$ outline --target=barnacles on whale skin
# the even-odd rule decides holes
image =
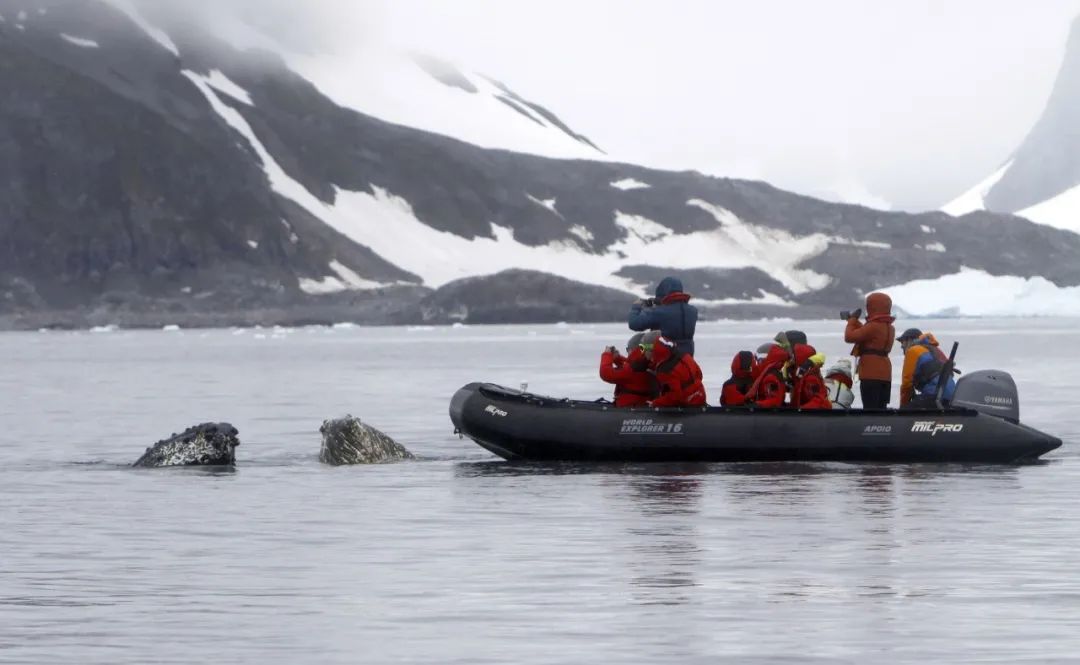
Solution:
[[[223,466],[235,464],[235,448],[241,443],[237,437],[238,430],[229,423],[204,423],[187,429],[179,434],[173,434],[170,438],[159,441],[151,446],[132,466],[153,468],[179,466]]]
[[[321,462],[332,465],[373,464],[410,459],[416,459],[406,448],[379,430],[364,423],[358,418],[348,415],[343,418],[325,420],[320,428],[322,439],[319,458]]]

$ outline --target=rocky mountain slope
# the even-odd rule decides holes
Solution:
[[[418,96],[395,124],[384,73],[357,75],[358,84],[327,73],[341,70],[253,37],[255,49],[221,41],[198,26],[172,23],[162,27],[124,3],[0,0],[0,327],[109,323],[144,325],[356,320],[375,323],[604,319],[621,317],[613,302],[645,292],[661,273],[680,272],[712,316],[811,315],[854,304],[868,290],[953,274],[962,266],[992,275],[1045,278],[1061,288],[1080,284],[1080,235],[984,211],[956,219],[944,213],[912,215],[823,202],[751,182],[618,163],[544,107],[523,98],[506,86],[427,57],[394,60],[392,71]],[[484,121],[478,124],[442,116],[469,112]],[[375,109],[364,110],[365,91]]]
[[[1080,232],[1080,133],[1076,129],[1077,119],[1080,115],[1080,18],[1072,26],[1062,65],[1042,115],[1026,137],[1004,164],[986,179],[944,208],[947,213],[963,214],[976,209],[1015,214],[1054,227]]]

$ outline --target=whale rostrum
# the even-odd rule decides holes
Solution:
[[[202,423],[154,444],[132,465],[136,467],[209,466],[235,465],[235,449],[240,443],[237,437],[238,430],[229,423]]]
[[[379,430],[364,423],[359,419],[350,415],[343,418],[325,420],[320,428],[322,441],[319,458],[321,462],[331,465],[372,464],[416,458],[406,448]]]

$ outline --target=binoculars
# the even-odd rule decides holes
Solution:
[[[859,308],[852,311],[840,311],[840,319],[845,321],[853,318],[857,318],[861,317],[863,309]]]

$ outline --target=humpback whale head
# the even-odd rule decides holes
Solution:
[[[412,454],[401,445],[380,431],[351,416],[324,421],[320,429],[322,440],[319,458],[321,462],[332,465],[367,464],[379,463],[415,458]]]
[[[235,465],[235,448],[239,445],[238,430],[229,423],[205,423],[187,429],[181,433],[155,443],[132,466],[141,467],[200,466]]]

